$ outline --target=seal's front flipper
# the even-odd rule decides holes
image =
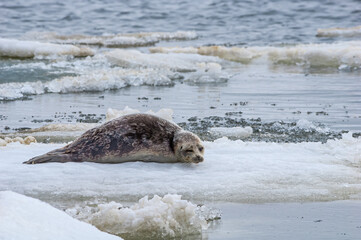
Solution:
[[[23,162],[23,164],[35,164],[51,162],[60,162],[62,163],[72,161],[70,156],[68,155],[70,154],[58,153],[46,153],[48,154],[41,155],[33,158],[27,161]]]

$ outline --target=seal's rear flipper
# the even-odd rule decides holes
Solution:
[[[68,154],[60,153],[46,153],[48,154],[41,155],[33,158],[27,161],[23,162],[23,164],[34,164],[52,162],[60,162],[62,163],[72,161],[70,156]]]

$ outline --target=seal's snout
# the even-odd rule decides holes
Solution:
[[[198,155],[194,158],[194,162],[196,163],[203,162],[204,158],[202,156]]]

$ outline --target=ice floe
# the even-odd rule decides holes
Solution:
[[[110,68],[112,69],[97,70],[91,71],[78,76],[67,76],[45,82],[38,81],[36,82],[16,82],[0,84],[0,100],[10,100],[22,98],[28,95],[37,95],[47,93],[60,93],[83,92],[96,92],[123,88],[127,86],[152,85],[156,86],[169,85],[173,84],[172,79],[176,77],[174,74],[168,71],[162,71],[151,69],[132,69]]]
[[[156,195],[163,196],[169,193],[182,195],[185,199],[199,202],[216,201],[255,202],[315,201],[350,199],[361,199],[361,181],[360,177],[361,157],[361,138],[353,138],[351,133],[338,140],[329,140],[323,144],[319,142],[285,143],[279,143],[231,141],[225,138],[221,138],[212,142],[204,142],[205,148],[205,161],[198,165],[146,163],[139,162],[116,164],[80,163],[53,163],[34,165],[24,165],[23,162],[33,157],[63,146],[65,144],[46,144],[34,143],[30,145],[23,145],[19,143],[11,143],[0,149],[0,190],[15,190],[42,199],[55,202],[59,199],[70,201],[77,201],[77,199],[94,199],[106,196],[109,200],[122,201],[136,201],[146,195]]]
[[[196,55],[182,54],[173,54],[171,53],[167,54],[159,53],[151,54],[143,53],[137,50],[128,50],[118,49],[105,53],[105,55],[111,63],[115,64],[121,67],[134,68],[138,67],[157,68],[164,68],[179,72],[192,72],[198,69],[195,65],[197,63],[216,61],[220,61],[215,58],[206,57],[195,54]]]
[[[0,57],[7,57],[26,58],[30,58],[40,56],[47,56],[68,55],[76,57],[81,57],[90,56],[94,55],[94,51],[89,48],[85,47],[79,47],[71,45],[58,44],[37,42],[38,41],[24,41],[13,39],[8,39],[0,38]]]
[[[361,36],[361,26],[354,26],[356,27],[351,27],[345,28],[337,27],[333,28],[319,29],[318,28],[316,37],[356,37]]]
[[[214,46],[193,48],[189,47],[184,48],[176,47],[159,47],[151,48],[150,51],[154,53],[197,53],[201,55],[214,56],[231,61],[239,62],[245,64],[251,64],[255,59],[264,58],[269,62],[273,64],[299,65],[309,67],[334,67],[338,68],[345,65],[351,67],[360,68],[361,64],[361,41],[352,41],[350,42],[343,42],[327,44],[301,44],[293,46],[271,47],[232,47]]]
[[[26,34],[25,38],[31,39],[35,39],[43,41],[49,41],[57,43],[75,44],[94,45],[109,47],[136,47],[153,45],[159,41],[184,40],[190,40],[194,39],[198,37],[196,33],[192,31],[178,31],[176,32],[151,32],[129,33],[111,34],[107,34],[99,36],[85,35],[77,34],[79,35],[63,35],[52,32],[31,32]]]
[[[229,74],[223,71],[218,58],[198,55],[199,54],[149,54],[134,50],[125,50],[120,49],[86,58],[81,61],[65,61],[61,60],[54,62],[37,64],[36,67],[42,70],[66,74],[68,75],[45,81],[19,82],[11,82],[0,84],[0,100],[15,100],[30,95],[38,95],[46,93],[63,93],[86,92],[94,92],[119,89],[129,86],[151,85],[154,86],[166,86],[173,85],[175,80],[183,79],[189,82],[223,82],[228,80]],[[35,67],[33,62],[28,67],[22,63],[21,66],[15,65],[24,69]]]
[[[210,129],[210,133],[215,135],[219,137],[229,137],[246,138],[252,135],[253,131],[254,130],[250,127],[233,127],[229,128],[223,127],[215,127]]]
[[[123,110],[120,110],[109,108],[106,113],[106,119],[107,121],[126,115],[130,114],[141,113],[139,110],[130,108],[131,107],[126,106]],[[145,113],[155,115],[159,117],[163,118],[169,121],[173,121],[173,112],[175,112],[171,109],[165,108],[163,108],[156,112],[155,112],[151,110],[145,112]]]

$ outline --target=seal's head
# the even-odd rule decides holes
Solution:
[[[190,132],[186,131],[180,131],[175,133],[173,141],[174,146],[174,150],[176,157],[179,162],[192,163],[198,163],[203,161],[205,159],[203,158],[204,152],[204,148],[201,141],[198,136]]]

